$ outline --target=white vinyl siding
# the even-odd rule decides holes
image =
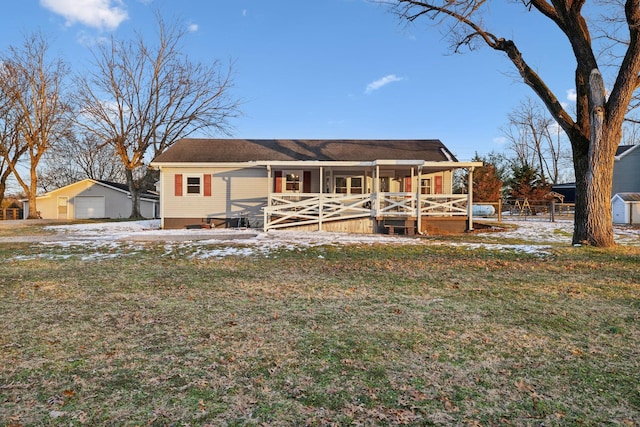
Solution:
[[[253,216],[262,216],[261,207],[265,205],[268,186],[265,168],[188,168],[163,168],[163,179],[161,183],[161,204],[162,216],[166,218],[232,218],[241,214],[249,213]],[[200,195],[188,194],[186,188],[188,177],[202,177],[206,174],[211,174],[211,196],[205,197],[200,189]],[[173,177],[177,174],[183,174],[184,196],[175,196],[174,186],[175,182]],[[200,180],[201,188],[204,181]]]

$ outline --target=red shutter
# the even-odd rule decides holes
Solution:
[[[183,194],[183,178],[182,174],[176,174],[174,177],[174,185],[175,183],[174,190],[175,196],[182,196]]]
[[[412,190],[412,177],[408,176],[404,178],[404,192],[411,192]]]
[[[311,193],[311,172],[309,171],[304,171],[303,174],[303,193]]]
[[[276,171],[274,172],[275,180],[275,187],[274,192],[277,193],[281,193],[282,191],[282,171]]]
[[[439,175],[435,176],[435,194],[443,194],[443,177]]]
[[[204,184],[203,192],[204,196],[211,196],[212,194],[212,178],[211,174],[206,174],[204,175],[203,186]]]

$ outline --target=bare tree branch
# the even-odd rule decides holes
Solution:
[[[48,60],[47,55],[49,47],[45,37],[38,32],[25,37],[23,46],[19,47],[11,46],[1,59],[0,80],[0,93],[11,116],[22,144],[26,147],[25,153],[29,160],[29,177],[24,177],[13,162],[7,162],[12,173],[29,198],[29,217],[37,216],[36,196],[38,188],[37,169],[41,159],[51,147],[68,132],[71,124],[69,103],[65,99],[65,79],[68,74],[68,68],[61,59]]]
[[[155,44],[143,39],[140,35],[129,41],[111,39],[110,43],[98,46],[94,51],[94,69],[88,76],[78,77],[80,114],[80,125],[113,148],[124,166],[129,187],[132,194],[132,217],[139,217],[139,193],[153,184],[153,175],[146,166],[151,159],[164,151],[180,138],[184,138],[196,132],[211,132],[229,134],[231,127],[229,120],[239,115],[239,101],[230,96],[233,74],[232,63],[225,69],[219,61],[206,64],[192,62],[183,52],[182,44],[187,33],[184,27],[178,22],[167,24],[157,12],[158,38]]]
[[[394,12],[402,19],[408,22],[414,22],[423,17],[450,23],[463,32],[451,32],[456,52],[462,46],[471,46],[472,40],[481,40],[487,46],[495,50],[504,52],[518,71],[524,83],[530,86],[565,132],[571,142],[577,190],[575,223],[573,241],[601,246],[610,246],[614,244],[611,217],[611,199],[613,160],[617,146],[622,136],[622,126],[626,115],[639,84],[640,68],[640,0],[626,0],[624,6],[624,17],[629,42],[615,71],[616,77],[607,101],[602,105],[595,105],[594,100],[603,93],[602,85],[595,86],[593,76],[600,76],[598,60],[593,49],[590,24],[581,13],[587,0],[522,0],[523,6],[546,17],[560,29],[570,44],[576,62],[575,81],[577,98],[575,120],[565,109],[543,79],[529,65],[513,40],[496,36],[483,24],[481,14],[484,1],[464,0],[438,0],[426,1],[404,0],[387,0]],[[595,119],[602,122],[597,126],[592,126]]]

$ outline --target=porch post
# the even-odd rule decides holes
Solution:
[[[380,172],[379,165],[376,165],[375,169],[375,173],[374,190],[376,195],[375,198],[375,214],[377,217],[380,210]]]
[[[419,166],[418,167],[418,178],[416,194],[417,206],[417,234],[420,235],[421,233],[421,183],[422,169],[422,165],[421,165]]]
[[[319,171],[319,183],[320,187],[319,196],[318,227],[318,231],[322,231],[323,206],[323,198],[324,198],[323,194],[324,184],[323,172],[323,168],[324,167],[320,166]]]
[[[468,177],[468,198],[467,202],[468,218],[468,226],[467,231],[473,231],[473,215],[472,211],[473,203],[473,177],[474,167],[470,167]]]
[[[268,216],[268,210],[272,203],[272,190],[273,186],[271,165],[266,165],[267,171],[267,205],[263,211],[264,215],[263,224],[263,231],[267,232]]]

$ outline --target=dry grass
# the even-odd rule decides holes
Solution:
[[[638,425],[640,421],[640,248],[598,249],[557,247],[546,257],[450,247],[328,247],[279,252],[271,255],[203,260],[191,259],[192,248],[175,246],[170,253],[163,245],[113,248],[118,257],[82,262],[83,248],[42,248],[26,244],[1,244],[0,282],[0,418],[5,425],[296,425]]]

